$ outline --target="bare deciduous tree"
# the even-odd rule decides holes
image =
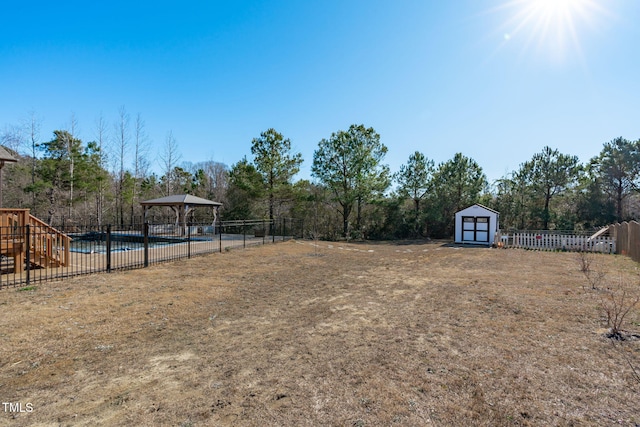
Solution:
[[[107,124],[102,114],[100,114],[96,120],[95,125],[96,141],[100,152],[102,167],[106,168],[108,157],[106,153],[106,142],[108,137],[107,132]],[[103,221],[105,193],[105,183],[101,181],[98,184],[96,199],[96,219],[99,226],[102,226]]]
[[[120,224],[124,225],[124,191],[125,169],[124,165],[130,139],[129,130],[129,115],[126,111],[125,106],[120,106],[118,114],[118,119],[115,126],[116,136],[116,149],[118,165],[118,181],[116,187],[116,210],[118,215]]]
[[[134,152],[133,167],[134,171],[133,182],[133,187],[130,210],[130,222],[134,223],[134,209],[138,200],[139,186],[140,182],[145,175],[148,167],[148,161],[146,160],[146,156],[148,149],[148,141],[145,127],[145,123],[140,113],[137,113],[134,126]]]
[[[194,165],[193,175],[196,175],[198,170],[202,170],[205,178],[204,187],[204,197],[213,200],[224,203],[225,196],[228,185],[228,169],[225,164],[211,160],[198,163]]]
[[[177,141],[174,136],[172,131],[168,131],[162,153],[160,154],[159,158],[164,174],[164,185],[165,195],[170,195],[173,191],[173,181],[172,174],[174,169],[181,157],[179,150]]]
[[[40,138],[41,120],[36,117],[35,112],[31,112],[29,116],[27,127],[32,159],[31,160],[31,168],[32,208],[35,208],[36,202],[36,191],[35,193],[36,178],[37,151],[40,145]]]
[[[66,142],[69,159],[69,174],[70,178],[69,197],[68,217],[72,220],[73,218],[74,189],[74,184],[75,156],[73,153],[73,142],[77,137],[77,133],[79,132],[77,119],[74,112],[73,114],[72,112],[69,124],[69,132],[65,135],[70,137],[64,142]]]
[[[21,126],[11,125],[6,125],[3,130],[0,134],[0,144],[14,151],[19,152],[22,148],[25,142],[24,130]]]

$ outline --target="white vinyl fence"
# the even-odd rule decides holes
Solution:
[[[553,234],[544,234],[521,232],[516,233],[503,234],[499,237],[504,247],[508,247],[550,251],[559,250],[596,252],[613,254],[616,249],[616,242],[614,238],[608,237],[595,237],[571,235]]]

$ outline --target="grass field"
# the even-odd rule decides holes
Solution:
[[[133,271],[88,276],[41,284],[32,290],[0,290],[0,399],[0,425],[121,426],[285,425],[378,426],[550,425],[569,426],[636,425],[640,423],[640,384],[631,367],[640,368],[640,340],[631,335],[640,333],[640,306],[629,312],[625,325],[630,338],[619,343],[607,338],[604,314],[600,308],[605,292],[590,289],[579,269],[576,254],[452,247],[440,243],[360,244],[289,242],[204,256]],[[608,273],[602,286],[628,285],[630,293],[640,291],[635,263],[621,256],[595,255],[591,269]]]

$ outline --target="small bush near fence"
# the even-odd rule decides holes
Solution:
[[[303,236],[301,221],[286,218],[273,221],[257,220],[224,221],[215,224],[209,223],[181,225],[171,224],[147,224],[128,226],[85,226],[53,227],[22,226],[0,227],[0,289],[4,287],[27,285],[33,283],[85,274],[140,268],[153,264],[236,248],[272,243]],[[51,239],[52,229],[66,237],[61,240]]]

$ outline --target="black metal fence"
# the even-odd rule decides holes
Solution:
[[[23,226],[0,227],[0,288],[26,286],[39,282],[86,274],[119,270],[143,268],[153,264],[232,249],[277,242],[303,237],[303,226],[300,221],[288,218],[281,218],[273,221],[258,220],[223,221],[216,223],[190,223],[186,225],[145,223],[137,226],[74,226],[56,227],[27,225]]]

